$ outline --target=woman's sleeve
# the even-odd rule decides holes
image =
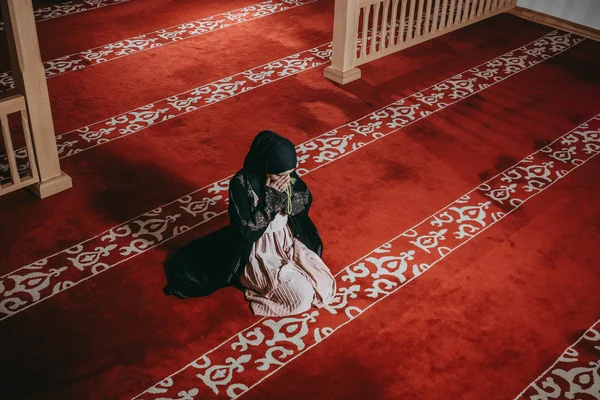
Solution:
[[[270,223],[283,208],[286,202],[286,197],[285,193],[281,193],[269,187],[265,187],[265,191],[257,206],[253,207],[251,203],[252,199],[249,198],[248,191],[243,182],[239,177],[235,177],[230,181],[229,198],[230,205],[229,210],[230,219],[232,224],[247,241],[252,243],[260,238]]]
[[[295,181],[293,185],[292,202],[292,216],[296,215],[304,211],[308,212],[312,203],[312,195],[310,191],[304,181],[294,172],[292,175],[292,177]]]

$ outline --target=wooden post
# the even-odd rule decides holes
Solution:
[[[42,63],[32,4],[32,0],[0,0],[8,43],[9,51],[16,90],[25,96],[27,106],[29,125],[32,137],[35,156],[30,156],[30,163],[37,163],[40,178],[40,182],[29,187],[41,199],[72,187],[72,182],[70,177],[62,172],[60,168],[50,104],[44,68]]]
[[[336,0],[334,14],[334,27],[332,51],[332,64],[325,69],[324,76],[333,81],[341,84],[345,84],[361,78],[361,72],[358,68],[354,67],[354,61],[356,57],[357,27],[357,21],[359,10],[359,0]],[[366,47],[366,43],[362,43],[363,49]],[[368,29],[366,26],[362,29]]]

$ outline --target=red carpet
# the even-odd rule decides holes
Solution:
[[[85,0],[76,2],[72,1],[58,2],[50,0],[36,0],[33,2],[34,6],[34,17],[36,22],[40,22],[52,19],[92,10],[112,5],[121,4],[130,0]],[[4,29],[4,23],[0,21],[0,31]]]
[[[556,398],[568,398],[569,382],[586,385],[575,368],[591,371],[587,397],[598,391],[594,330],[600,309],[596,245],[600,231],[599,197],[600,105],[600,44],[503,15],[364,66],[363,79],[340,88],[322,77],[328,54],[309,51],[330,41],[333,2],[322,0],[55,77],[48,81],[64,170],[74,178],[74,189],[42,201],[22,191],[1,198],[0,294],[3,398],[20,399],[191,398],[242,398],[509,399],[558,390]],[[239,166],[254,134],[262,129],[274,129],[299,144],[300,166],[315,197],[313,217],[325,241],[324,259],[337,277],[340,296],[331,307],[288,319],[260,319],[251,315],[241,293],[231,287],[206,298],[180,301],[162,296],[164,256],[191,240],[226,224],[227,179]],[[41,40],[45,61],[250,5],[251,3],[132,1],[38,23],[38,30],[58,28]],[[142,9],[156,17],[113,31],[118,21]],[[94,27],[77,38],[62,32],[89,22],[97,17]]]
[[[224,177],[218,181],[200,190],[187,194],[176,201],[162,207],[160,211],[147,213],[132,220],[117,229],[121,234],[110,231],[79,246],[39,261],[42,266],[37,272],[43,272],[50,282],[45,288],[36,290],[36,296],[31,298],[30,287],[15,288],[29,273],[28,268],[11,274],[11,279],[15,282],[13,286],[7,285],[15,306],[0,310],[3,318],[30,306],[33,301],[39,301],[88,278],[90,273],[96,274],[135,255],[149,246],[153,246],[222,214],[227,208],[228,177]],[[478,92],[544,60],[541,56],[550,57],[565,50],[578,43],[579,39],[572,41],[564,35],[552,33],[528,45],[468,71],[450,78],[420,92],[394,103],[363,118],[299,145],[299,174],[305,174],[357,150],[375,140],[380,139]],[[115,128],[121,137],[168,119],[178,114],[161,113],[160,105],[109,120],[104,127],[95,132],[86,132],[81,135],[82,140],[97,146],[109,141]],[[195,111],[198,107],[181,108],[190,102],[171,97],[167,103],[182,114]],[[83,149],[77,140],[69,140],[70,152],[64,155],[79,154]],[[283,77],[287,76],[289,62],[283,62]],[[119,130],[115,121],[123,121],[128,127]],[[64,282],[69,282],[69,286],[61,288]],[[211,91],[212,97],[220,95]],[[328,53],[323,49],[323,57]],[[184,209],[184,214],[177,213]]]

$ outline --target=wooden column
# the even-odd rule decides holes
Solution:
[[[334,23],[332,61],[331,66],[327,67],[324,72],[325,77],[337,83],[344,84],[361,78],[361,71],[353,65],[356,54],[357,26],[357,21],[359,10],[359,0],[335,0]],[[362,43],[363,49],[367,43]],[[362,28],[367,30],[367,27]]]
[[[60,167],[52,116],[45,74],[41,58],[37,33],[31,0],[0,0],[7,38],[13,74],[16,90],[25,96],[35,156],[30,158],[30,163],[37,163],[40,178],[40,182],[29,187],[41,199],[72,187],[72,182],[70,177],[62,172]]]

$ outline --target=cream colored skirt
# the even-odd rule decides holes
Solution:
[[[244,272],[240,279],[240,283],[246,288],[245,297],[250,303],[251,310],[254,314],[262,316],[288,316],[302,313],[308,310],[313,306],[322,307],[330,301],[336,290],[335,280],[328,268],[320,258],[292,235],[291,230],[287,225],[288,219],[287,215],[279,214],[270,224],[264,234],[254,245]]]

